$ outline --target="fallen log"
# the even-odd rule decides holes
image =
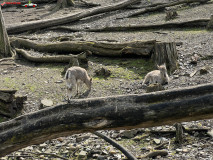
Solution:
[[[116,32],[133,31],[140,31],[154,29],[163,29],[180,28],[191,28],[206,27],[208,24],[210,20],[211,19],[196,19],[198,20],[193,20],[181,22],[169,22],[157,24],[143,25],[137,25],[119,26],[105,27],[99,28],[81,29],[74,28],[70,27],[60,26],[48,28],[51,30],[56,30],[74,32],[95,32]]]
[[[182,1],[173,2],[160,5],[153,7],[145,8],[141,10],[137,11],[134,13],[127,16],[127,18],[129,17],[133,17],[143,14],[150,12],[158,11],[162,11],[163,10],[167,7],[169,7],[182,4],[187,3],[187,4],[192,3],[198,2],[201,3],[206,3],[211,0],[180,0]]]
[[[72,60],[70,59],[75,59],[76,57],[79,61],[82,60],[87,61],[87,59],[86,54],[72,55],[73,54],[66,55],[62,55],[46,56],[42,56],[38,57],[30,55],[28,52],[22,49],[15,49],[17,54],[22,56],[26,59],[33,62],[46,63],[64,63],[69,62]]]
[[[13,38],[15,37],[11,38],[10,39],[10,44],[14,47],[18,48],[33,49],[40,52],[44,52],[64,54],[69,53],[76,54],[87,51],[91,51],[93,55],[108,56],[117,56],[130,55],[151,56],[151,54],[154,48],[155,40],[145,41],[138,41],[123,43],[106,43],[87,41],[70,41],[54,43],[49,43],[43,44],[28,40],[19,38]]]
[[[95,15],[107,12],[109,12],[124,8],[129,5],[137,2],[141,0],[125,0],[125,1],[111,5],[102,7],[98,7],[93,9],[91,9],[85,12],[81,12],[73,15],[66,16],[64,17],[51,19],[43,20],[36,21],[23,23],[19,24],[14,24],[6,26],[8,34],[14,34],[23,32],[31,30],[42,29],[50,27],[64,24],[79,20],[80,19]]]
[[[0,156],[4,156],[14,151],[30,145],[43,143],[44,141],[63,136],[68,136],[79,133],[88,132],[92,132],[105,129],[127,129],[147,127],[172,124],[176,122],[191,121],[205,119],[209,119],[213,117],[213,83],[185,88],[163,91],[152,93],[140,94],[124,95],[109,97],[105,97],[71,100],[70,104],[62,104],[57,106],[46,108],[36,112],[23,115],[6,122],[0,123]]]

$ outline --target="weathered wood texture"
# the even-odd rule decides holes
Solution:
[[[169,7],[182,4],[187,3],[187,4],[192,3],[198,2],[201,3],[205,3],[211,0],[181,0],[179,1],[173,2],[160,5],[159,5],[152,7],[145,8],[141,10],[137,11],[134,13],[129,15],[128,17],[132,17],[147,13],[149,12],[160,11],[164,10],[166,7]]]
[[[77,59],[80,61],[84,61],[87,62],[86,52],[85,54],[73,55],[72,54],[66,55],[62,55],[46,56],[40,56],[38,57],[30,55],[28,52],[22,49],[15,49],[17,54],[17,55],[22,56],[26,59],[33,62],[45,63],[43,62],[50,63],[58,63],[56,62],[61,63],[70,62],[71,60],[76,58]]]
[[[0,90],[0,115],[3,115],[1,116],[12,118],[10,117],[15,117],[15,116],[18,112],[19,111],[22,109],[23,105],[23,103],[26,99],[26,97],[18,96],[15,97],[16,90]]]
[[[77,54],[86,51],[91,51],[93,55],[108,56],[114,56],[131,55],[135,55],[150,56],[154,48],[155,40],[145,41],[138,41],[123,43],[105,43],[97,42],[83,41],[85,42],[79,41],[72,41],[53,43],[49,43],[43,44],[34,42],[29,40],[18,38],[10,38],[10,41],[11,45],[17,48],[33,49],[37,51],[44,52],[54,53],[56,52],[60,54],[64,54],[68,53]]]
[[[155,43],[155,51],[153,55],[152,53],[152,58],[156,65],[160,65],[164,63],[167,65],[167,68],[170,73],[176,70],[178,65],[177,63],[178,55],[177,57],[176,43],[174,42],[169,42],[165,43],[167,42],[161,43],[163,42],[159,42]]]
[[[7,57],[11,57],[12,55],[12,54],[9,41],[8,36],[6,31],[4,19],[2,14],[1,7],[0,8],[0,58]]]
[[[4,156],[11,152],[33,144],[40,144],[47,140],[63,136],[68,136],[74,134],[86,132],[92,132],[104,129],[128,129],[172,124],[176,122],[189,121],[205,119],[209,119],[213,117],[213,83],[186,88],[177,89],[139,95],[136,94],[132,95],[124,95],[118,96],[71,100],[70,104],[63,104],[38,111],[21,116],[6,122],[0,123],[0,156]]]
[[[8,34],[12,34],[19,33],[31,30],[47,28],[50,27],[64,24],[73,22],[83,18],[107,12],[113,11],[124,8],[129,5],[137,2],[141,0],[125,0],[125,1],[111,5],[102,7],[98,7],[93,9],[91,9],[85,12],[81,12],[73,15],[71,15],[64,17],[51,19],[35,21],[33,22],[29,22],[18,24],[14,24],[6,26]]]
[[[213,30],[213,16],[212,14],[209,22],[208,21],[207,29],[209,30]]]
[[[206,28],[210,20],[211,19],[196,19],[198,20],[194,20],[179,22],[169,22],[156,24],[138,25],[119,26],[107,27],[98,28],[84,29],[79,29],[70,27],[62,26],[51,27],[50,30],[71,31],[69,32],[78,32],[82,31],[87,32],[117,32],[134,31],[140,31],[154,29],[163,29],[180,28],[196,28],[201,27]]]

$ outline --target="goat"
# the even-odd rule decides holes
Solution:
[[[142,85],[149,84],[147,83],[151,84],[158,83],[164,85],[164,84],[168,84],[169,82],[169,76],[168,76],[166,67],[165,62],[164,64],[159,66],[157,65],[158,70],[154,70],[150,72],[146,75],[142,84]]]
[[[68,99],[70,100],[72,95],[71,94],[73,87],[74,86],[76,86],[77,94],[78,96],[78,89],[79,81],[81,81],[85,83],[89,90],[90,92],[92,83],[92,78],[89,77],[86,70],[83,68],[77,66],[73,66],[73,67],[68,68],[65,74],[65,78],[67,87],[67,91]]]

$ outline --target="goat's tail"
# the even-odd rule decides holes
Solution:
[[[67,80],[69,77],[69,70],[67,70],[65,74],[65,79]]]

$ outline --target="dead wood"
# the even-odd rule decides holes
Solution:
[[[193,134],[195,132],[206,132],[206,133],[211,129],[209,128],[188,128],[182,127],[185,129],[183,129],[185,133]],[[176,130],[157,130],[157,131],[155,130],[151,130],[150,133],[155,134],[176,134]]]
[[[201,58],[201,60],[209,60],[213,59],[213,55],[211,54],[207,55],[206,55]]]
[[[209,22],[207,26],[208,31],[209,30],[213,30],[213,16],[212,14]]]
[[[50,8],[49,7],[50,12],[46,14],[41,16],[40,18],[42,18],[50,15],[56,12],[62,8],[70,7],[75,5],[75,4],[74,0],[57,0],[57,4],[54,6]]]
[[[12,46],[18,48],[33,49],[40,52],[44,52],[64,54],[68,53],[77,54],[84,52],[90,51],[91,53],[95,55],[106,56],[117,56],[132,55],[147,56],[151,56],[151,52],[152,53],[154,48],[155,40],[145,41],[138,41],[123,43],[103,43],[99,42],[83,41],[70,41],[54,43],[49,43],[43,44],[34,42],[29,40],[18,38],[12,37],[14,38],[10,38],[10,42]]]
[[[138,159],[125,148],[112,139],[105,135],[101,133],[96,131],[97,132],[92,133],[103,139],[107,142],[109,143],[114,147],[121,151],[128,159],[129,160],[136,160]]]
[[[86,55],[81,55],[83,54],[77,55],[71,55],[73,54],[66,55],[62,55],[46,56],[42,56],[38,57],[30,55],[28,52],[22,49],[16,49],[17,54],[22,56],[26,59],[33,62],[46,63],[65,63],[70,62],[70,60],[75,58],[80,59],[86,59]]]
[[[176,142],[181,145],[183,142],[183,137],[184,139],[183,135],[184,131],[183,132],[183,127],[181,123],[175,123],[175,125],[174,125],[176,129],[176,135],[175,142]]]
[[[174,42],[159,42],[155,43],[155,51],[153,55],[152,56],[153,61],[154,61],[156,66],[159,65],[161,65],[165,63],[170,74],[176,70],[178,66],[178,64],[177,59],[178,59],[176,47],[176,43]]]
[[[187,4],[192,3],[198,2],[201,3],[205,3],[211,0],[180,0],[180,1],[168,3],[160,5],[153,7],[145,8],[134,13],[127,16],[128,17],[134,17],[145,13],[157,11],[161,11],[165,9],[167,7],[169,7],[182,4],[187,3]]]
[[[166,147],[164,146],[166,145],[170,142],[165,142],[155,147],[154,150],[158,150]]]
[[[78,0],[84,5],[80,5],[82,6],[89,7],[87,8],[93,7],[102,6],[100,4],[92,3],[90,1],[90,3],[83,0]]]
[[[24,96],[15,96],[16,90],[0,90],[0,115],[2,115],[2,116],[10,118],[15,117],[15,116],[23,107],[23,103],[27,98]]]
[[[119,26],[105,27],[99,28],[83,29],[79,29],[70,27],[60,26],[55,27],[51,27],[50,30],[56,30],[74,32],[112,32],[117,32],[134,31],[140,31],[154,29],[163,29],[180,28],[191,28],[206,27],[210,20],[211,19],[199,19],[195,20],[179,22],[169,22],[156,24],[144,25],[137,25]]]
[[[101,7],[94,8],[87,11],[78,13],[73,15],[74,14],[67,16],[64,17],[51,19],[43,20],[36,21],[23,23],[19,24],[14,24],[6,26],[8,34],[12,34],[19,33],[31,30],[35,30],[42,29],[50,27],[64,24],[79,20],[80,19],[95,15],[107,12],[109,12],[124,8],[129,5],[137,2],[141,0],[125,0],[125,1],[112,5]]]
[[[11,49],[9,41],[7,32],[5,26],[4,18],[2,14],[1,7],[0,8],[0,45],[1,43],[0,48],[0,58],[8,57],[12,57],[14,55]]]
[[[213,114],[213,83],[191,87],[163,91],[152,93],[127,95],[82,99],[71,100],[69,104],[63,104],[56,106],[43,109],[33,113],[26,114],[6,122],[0,123],[0,156],[4,156],[14,151],[33,144],[40,144],[47,140],[78,133],[89,132],[106,129],[126,129],[150,127],[155,126],[173,124],[177,122],[199,120],[212,118]]]
[[[144,156],[140,157],[143,159],[144,158],[154,158],[158,156],[167,156],[168,155],[168,151],[164,150],[157,150],[153,151]]]

